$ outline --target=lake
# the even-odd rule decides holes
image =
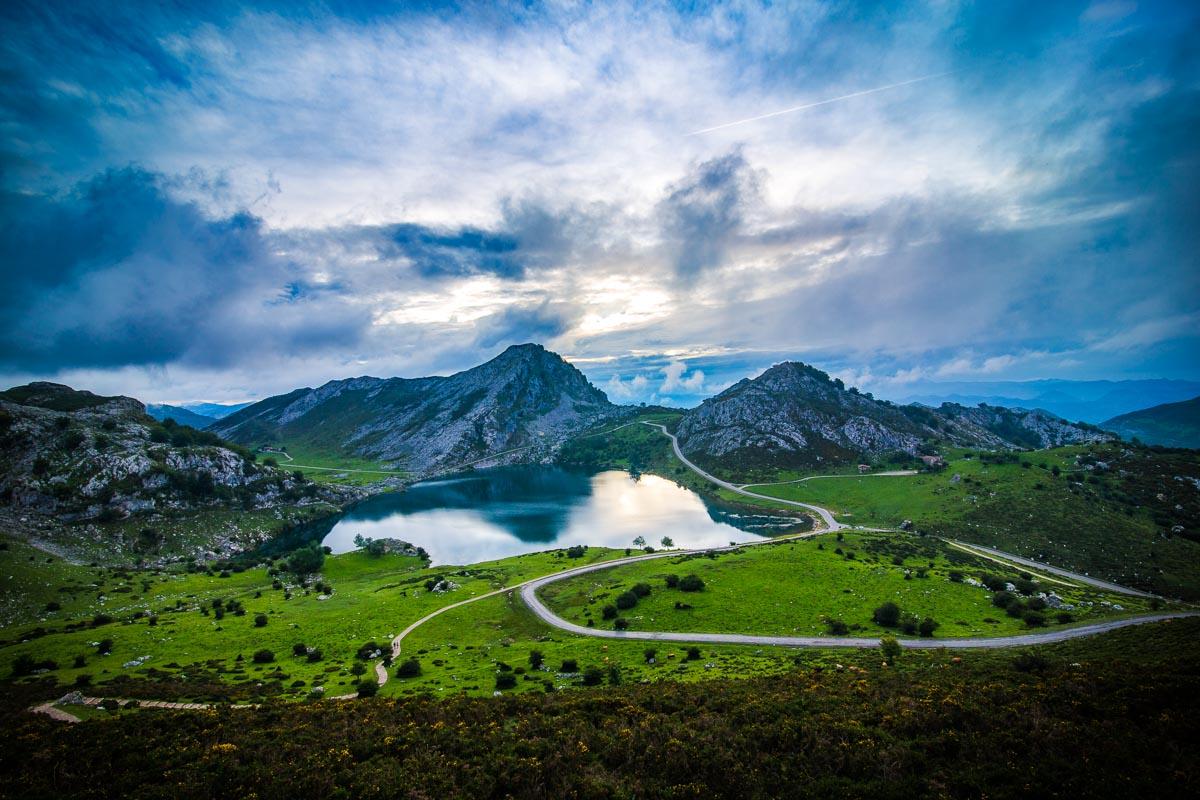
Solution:
[[[334,522],[322,542],[336,553],[353,551],[355,536],[399,539],[425,548],[435,564],[461,565],[579,544],[620,548],[634,546],[634,540],[642,536],[648,545],[660,548],[663,537],[669,537],[677,547],[694,548],[749,541],[778,533],[797,525],[794,518],[755,513],[710,502],[696,493],[657,476],[644,474],[636,477],[625,471],[591,472],[539,465],[498,467],[415,484],[402,492],[375,496],[353,507]]]

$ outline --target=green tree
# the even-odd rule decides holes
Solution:
[[[316,573],[322,568],[325,558],[325,551],[315,542],[311,543],[292,552],[287,561],[288,569],[299,577],[304,577]]]
[[[875,609],[873,616],[873,620],[878,624],[884,627],[895,627],[900,621],[901,610],[897,604],[889,601]]]

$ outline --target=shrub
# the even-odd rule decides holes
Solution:
[[[623,593],[616,598],[616,607],[621,610],[627,610],[632,608],[637,605],[638,597],[631,591]]]
[[[565,673],[578,673],[578,667],[576,659],[564,659],[561,666],[560,672]]]
[[[843,620],[835,618],[830,618],[826,620],[826,624],[831,635],[840,636],[845,635],[849,633],[849,626]]]
[[[964,579],[963,573],[956,571],[952,571],[948,573],[948,577],[951,582],[962,583]]]
[[[401,663],[396,669],[395,674],[397,678],[410,678],[420,676],[422,671],[419,661],[415,658],[409,658]]]
[[[605,620],[609,620],[614,619],[618,616],[619,612],[616,606],[611,604],[607,604],[602,609],[602,618]]]
[[[529,662],[532,669],[539,669],[544,662],[544,654],[539,650],[534,649],[529,652]]]
[[[111,653],[114,645],[113,639],[103,639],[96,645],[97,653],[101,655],[107,655]]]
[[[618,617],[614,622],[614,628],[618,630],[626,630],[629,626],[629,622],[627,619]]]
[[[687,592],[695,592],[702,591],[705,587],[703,580],[698,576],[694,574],[689,574],[679,580],[678,588],[682,591]]]
[[[995,592],[992,598],[992,603],[995,607],[1002,608],[1006,608],[1016,602],[1018,602],[1015,595],[1007,591],[1002,590]]]
[[[45,607],[45,611],[50,612],[55,612],[61,610],[61,604],[55,601],[49,601]]]
[[[350,669],[351,674],[356,676],[360,676],[366,673],[366,666],[360,662],[355,662]]]
[[[265,627],[268,623],[268,618],[266,614],[258,613],[260,614],[255,615],[254,622],[254,627]]]
[[[665,585],[669,588],[677,588],[680,581],[679,575],[671,574],[664,577]]]
[[[918,627],[919,635],[923,637],[932,637],[935,630],[939,627],[939,623],[938,623],[930,617],[925,617],[920,623]]]
[[[1074,618],[1072,614],[1065,611],[1061,611],[1056,614],[1056,619],[1059,624],[1067,624],[1073,622]]]
[[[646,583],[638,583],[632,587],[631,591],[636,597],[641,598],[648,596],[651,592],[651,586]]]
[[[302,657],[307,655],[308,649],[306,645],[298,642],[293,645],[292,651],[294,656]]]
[[[880,641],[880,649],[885,662],[890,665],[894,664],[901,652],[901,646],[895,637],[891,636],[883,636]]]
[[[1026,606],[1029,610],[1036,611],[1041,611],[1045,609],[1047,605],[1044,599],[1037,597],[1032,597],[1026,602]]]
[[[654,661],[657,653],[656,649],[652,648],[646,648],[643,653],[645,662],[650,663]]]
[[[687,648],[686,655],[686,660],[692,661],[701,659],[701,652],[699,648],[695,646]]]
[[[602,683],[604,676],[604,672],[600,667],[594,666],[589,666],[584,670],[582,678],[583,685],[588,686],[596,686]]]
[[[1025,606],[1020,602],[1014,600],[1005,610],[1007,615],[1013,618],[1020,618],[1025,612]]]
[[[368,679],[364,679],[357,684],[357,694],[359,698],[366,698],[373,697],[379,692],[379,686],[375,680]]]
[[[1026,672],[1042,671],[1046,669],[1048,665],[1048,661],[1038,653],[1031,651],[1024,651],[1013,660],[1013,667],[1019,671]]]
[[[516,688],[517,680],[516,676],[510,672],[498,672],[495,678],[495,687],[498,691]]]
[[[1022,617],[1026,625],[1030,627],[1040,627],[1045,625],[1045,618],[1042,613],[1035,611],[1026,611]]]
[[[360,646],[355,653],[355,657],[361,660],[367,660],[375,657],[375,653],[382,653],[385,649],[372,639]]]
[[[314,648],[307,651],[306,658],[307,662],[312,663],[320,662],[323,658],[323,652],[318,648]]]
[[[1026,578],[1020,578],[1013,582],[1018,591],[1022,594],[1028,596],[1034,594],[1037,590],[1038,586],[1035,582]]]
[[[890,601],[876,608],[873,614],[873,619],[875,623],[885,627],[894,627],[899,623],[901,611],[897,604]]]
[[[260,664],[273,662],[275,658],[273,651],[266,649],[262,649],[254,652],[252,659],[254,663],[258,663]]]

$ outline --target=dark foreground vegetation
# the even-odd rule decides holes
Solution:
[[[1148,797],[1195,796],[1200,787],[1200,764],[1191,748],[1200,735],[1200,622],[1191,620],[1152,625],[1029,652],[901,654],[886,668],[878,652],[846,653],[840,669],[826,654],[799,652],[795,672],[771,679],[612,686],[591,690],[485,699],[366,700],[185,713],[138,710],[70,726],[23,712],[16,704],[30,699],[7,694],[6,744],[0,753],[0,795],[34,797],[262,797],[552,798],[689,797]]]

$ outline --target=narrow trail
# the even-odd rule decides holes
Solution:
[[[740,488],[745,489],[753,487],[762,487],[788,485],[806,482],[811,480],[886,477],[893,477],[912,476],[920,473],[916,470],[894,470],[869,473],[847,474],[814,475],[787,481],[760,483],[738,484]]]

